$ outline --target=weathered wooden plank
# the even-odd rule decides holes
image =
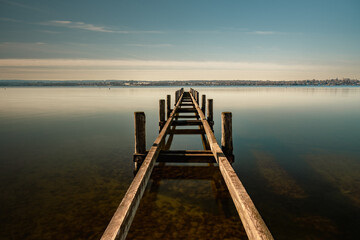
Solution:
[[[213,155],[214,154],[206,154],[208,155],[200,154],[189,154],[185,155],[179,154],[180,155],[174,154],[160,154],[157,159],[157,162],[176,163],[216,163],[216,161]]]
[[[206,132],[202,129],[176,129],[174,130],[169,130],[169,134],[173,134],[186,135],[199,134],[203,134]]]
[[[214,156],[211,151],[203,153],[204,152],[184,152],[178,151],[180,152],[174,151],[161,151],[157,158],[156,162],[180,163],[216,163]],[[139,157],[146,157],[146,154],[134,154],[134,156]]]
[[[172,123],[173,126],[182,126],[193,125],[191,126],[196,125],[202,125],[202,122],[199,120],[174,120]]]
[[[211,149],[217,162],[219,166],[220,171],[224,179],[242,222],[245,230],[249,239],[250,240],[269,240],[273,239],[271,234],[261,216],[257,210],[251,199],[231,165],[219,146],[217,142],[214,134],[210,126],[203,113],[196,102],[194,97],[191,95],[194,105],[197,110],[204,127]]]
[[[183,95],[182,93],[179,98],[178,102],[166,123],[150,149],[145,159],[127,191],[125,195],[100,240],[110,240],[119,239],[123,240],[125,239],[134,217],[139,204],[144,192],[157,158],[160,152],[162,145],[165,139],[166,133],[170,127],[174,117],[176,111],[180,104],[181,99]]]
[[[213,156],[213,154],[211,150],[160,150],[162,151],[158,154],[160,155],[165,154],[165,155],[169,154],[180,155],[186,155],[190,154],[203,155],[209,155]],[[140,156],[146,156],[148,153],[148,151],[145,151],[145,153],[136,153],[133,155]]]
[[[193,118],[198,118],[198,115],[178,115],[178,118],[184,118],[188,119]]]
[[[212,151],[210,150],[169,150],[165,151],[161,151],[161,154],[212,154]]]
[[[193,106],[193,104],[191,103],[186,103],[182,102],[181,105],[182,106]]]
[[[190,112],[197,112],[195,108],[179,108],[177,112],[181,113]]]

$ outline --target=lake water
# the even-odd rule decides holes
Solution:
[[[145,111],[148,149],[158,134],[158,100],[171,93],[173,99],[176,88],[155,88],[0,88],[0,239],[99,239],[106,227],[132,180],[134,142],[133,111]],[[196,88],[196,90],[214,100],[215,135],[220,143],[220,116],[222,111],[231,111],[233,115],[233,129],[235,162],[233,166],[275,239],[358,239],[360,230],[360,88],[350,87],[266,87],[212,88]],[[128,239],[246,239],[240,220],[216,166],[206,166],[172,165],[157,169],[152,176],[129,233]],[[176,136],[171,149],[202,149],[200,137]]]

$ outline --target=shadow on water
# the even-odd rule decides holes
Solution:
[[[160,164],[155,167],[129,232],[127,239],[247,239],[246,234],[218,167],[213,165],[168,165]]]

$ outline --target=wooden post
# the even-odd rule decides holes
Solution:
[[[232,129],[232,113],[230,112],[222,112],[221,118],[222,128],[221,142],[222,150],[225,155],[231,164],[232,163],[234,162],[233,148]]]
[[[203,112],[205,116],[206,102],[206,95],[203,94],[202,97],[202,105],[201,109]]]
[[[198,105],[199,103],[199,93],[200,92],[196,91],[196,99]]]
[[[167,95],[167,117],[168,119],[171,113],[171,95]]]
[[[175,101],[174,105],[176,105],[179,100],[181,94],[179,89],[178,91],[177,89],[175,96]]]
[[[213,117],[213,99],[208,99],[207,102],[208,100],[207,113],[207,120],[213,132],[213,124],[214,126]]]
[[[165,123],[165,101],[164,99],[160,99],[159,102],[159,132],[161,131]]]
[[[134,157],[135,169],[135,173],[140,167],[145,158],[146,150],[146,135],[145,124],[146,120],[144,112],[135,112],[134,114],[135,134],[135,150]]]

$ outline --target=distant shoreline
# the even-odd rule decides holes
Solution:
[[[161,87],[172,86],[176,87],[177,86],[210,86],[265,86],[312,86],[360,86],[360,80],[344,78],[346,79],[315,80],[278,81],[250,80],[204,80],[182,81],[146,81],[124,80],[72,80],[64,81],[42,80],[0,80],[0,86],[3,87],[146,87],[157,86]]]

